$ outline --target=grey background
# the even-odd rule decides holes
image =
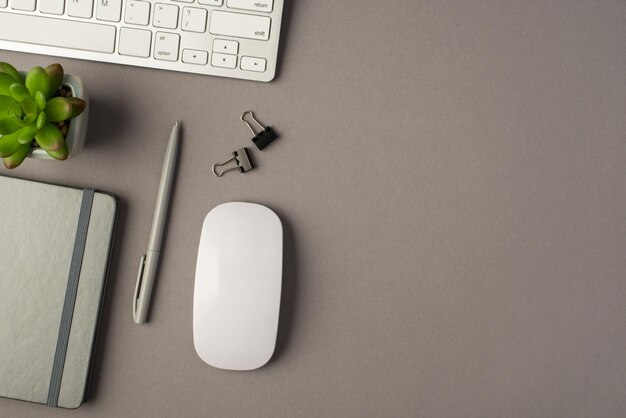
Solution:
[[[267,84],[4,52],[0,56],[22,68],[58,61],[85,80],[91,95],[89,137],[84,153],[65,163],[30,160],[9,175],[99,188],[121,196],[121,215],[90,400],[76,411],[56,410],[0,398],[0,416],[222,416],[618,417],[626,415],[625,297],[626,293],[626,3],[622,1],[291,1],[286,5],[279,78]],[[284,219],[286,247],[283,301],[277,353],[271,363],[258,371],[238,373],[211,369],[195,355],[192,340],[192,300],[196,251],[203,217],[216,205],[233,199],[267,204]],[[142,327],[132,324],[131,303],[139,259],[147,243],[167,135],[175,118],[184,120],[184,143],[150,323]],[[250,173],[213,177],[209,168],[240,146],[251,146],[248,131],[237,118],[246,109],[254,109],[261,121],[273,125],[282,137],[262,152],[253,152],[259,167]]]

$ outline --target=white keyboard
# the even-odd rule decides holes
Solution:
[[[0,49],[19,51],[203,74],[268,82],[273,79],[275,74],[283,5],[283,0],[30,0],[0,0]]]

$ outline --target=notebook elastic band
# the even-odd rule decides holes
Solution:
[[[50,407],[57,407],[60,391],[63,372],[68,345],[72,319],[85,247],[94,194],[94,189],[85,189],[83,193],[75,239],[62,313],[56,347],[48,394],[46,405]]]

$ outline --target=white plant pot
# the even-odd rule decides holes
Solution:
[[[68,149],[68,158],[74,157],[83,149],[85,141],[87,128],[89,104],[88,105],[88,96],[81,79],[77,76],[69,74],[65,74],[63,79],[62,84],[70,89],[72,96],[80,98],[87,103],[85,110],[77,117],[70,120],[68,132],[65,139]],[[40,159],[53,159],[43,149],[37,148],[33,148],[28,157]]]

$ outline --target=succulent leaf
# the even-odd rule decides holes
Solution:
[[[14,154],[19,149],[21,145],[18,140],[19,131],[10,134],[1,136],[0,139],[0,158],[5,158],[10,156]]]
[[[30,125],[29,125],[22,128],[18,131],[16,132],[17,136],[17,139],[20,144],[30,144],[34,138],[38,130],[36,126]]]
[[[72,107],[72,111],[70,115],[70,118],[74,118],[81,114],[85,109],[86,107],[86,102],[83,100],[79,98],[75,97],[69,97],[65,99],[70,103]]]
[[[0,117],[8,115],[11,110],[11,108],[15,105],[16,101],[10,96],[4,95],[0,95]]]
[[[64,142],[60,149],[56,151],[52,151],[46,150],[47,154],[49,155],[55,159],[60,160],[66,160],[68,157],[68,148],[66,143]]]
[[[44,125],[38,132],[35,137],[36,141],[44,150],[49,151],[56,151],[60,150],[63,145],[64,141],[63,135],[59,129],[55,126],[49,123]]]
[[[16,81],[20,83],[23,83],[24,81],[22,77],[17,70],[17,69],[10,64],[5,62],[0,62],[0,73],[4,73],[10,76]]]
[[[13,116],[5,116],[0,118],[0,135],[7,135],[15,132],[19,129],[24,126],[23,122],[18,119],[17,117]]]
[[[62,82],[64,74],[63,69],[61,65],[57,63],[49,65],[44,69],[48,75],[49,79],[49,91],[45,92],[48,99],[54,97]]]
[[[25,113],[37,113],[37,106],[34,100],[33,100],[29,97],[19,102],[20,106]]]
[[[44,125],[46,122],[46,115],[44,111],[40,112],[37,119],[36,124],[37,129],[41,129]]]
[[[38,91],[35,95],[35,100],[37,107],[40,111],[45,109],[47,103],[46,102],[47,100],[45,96],[42,92]]]
[[[28,155],[31,149],[30,143],[26,145],[21,145],[16,152],[12,155],[8,157],[3,159],[4,164],[6,168],[11,169],[15,168],[21,164]]]
[[[40,91],[45,94],[49,91],[50,83],[49,77],[45,70],[41,67],[37,66],[32,68],[28,73],[26,77],[25,84],[31,95],[34,98],[37,91]]]
[[[38,113],[34,112],[33,113],[29,113],[24,116],[23,119],[24,124],[27,125],[35,124],[38,116]]]
[[[10,86],[16,82],[10,75],[0,72],[0,95],[10,95],[9,90],[10,90]]]
[[[46,105],[45,111],[47,118],[48,122],[58,122],[66,120],[72,117],[73,107],[71,103],[67,98],[56,97],[49,100]]]
[[[26,99],[31,99],[30,94],[28,90],[24,84],[18,83],[16,82],[10,86],[10,95],[16,100],[21,102],[22,101]]]

